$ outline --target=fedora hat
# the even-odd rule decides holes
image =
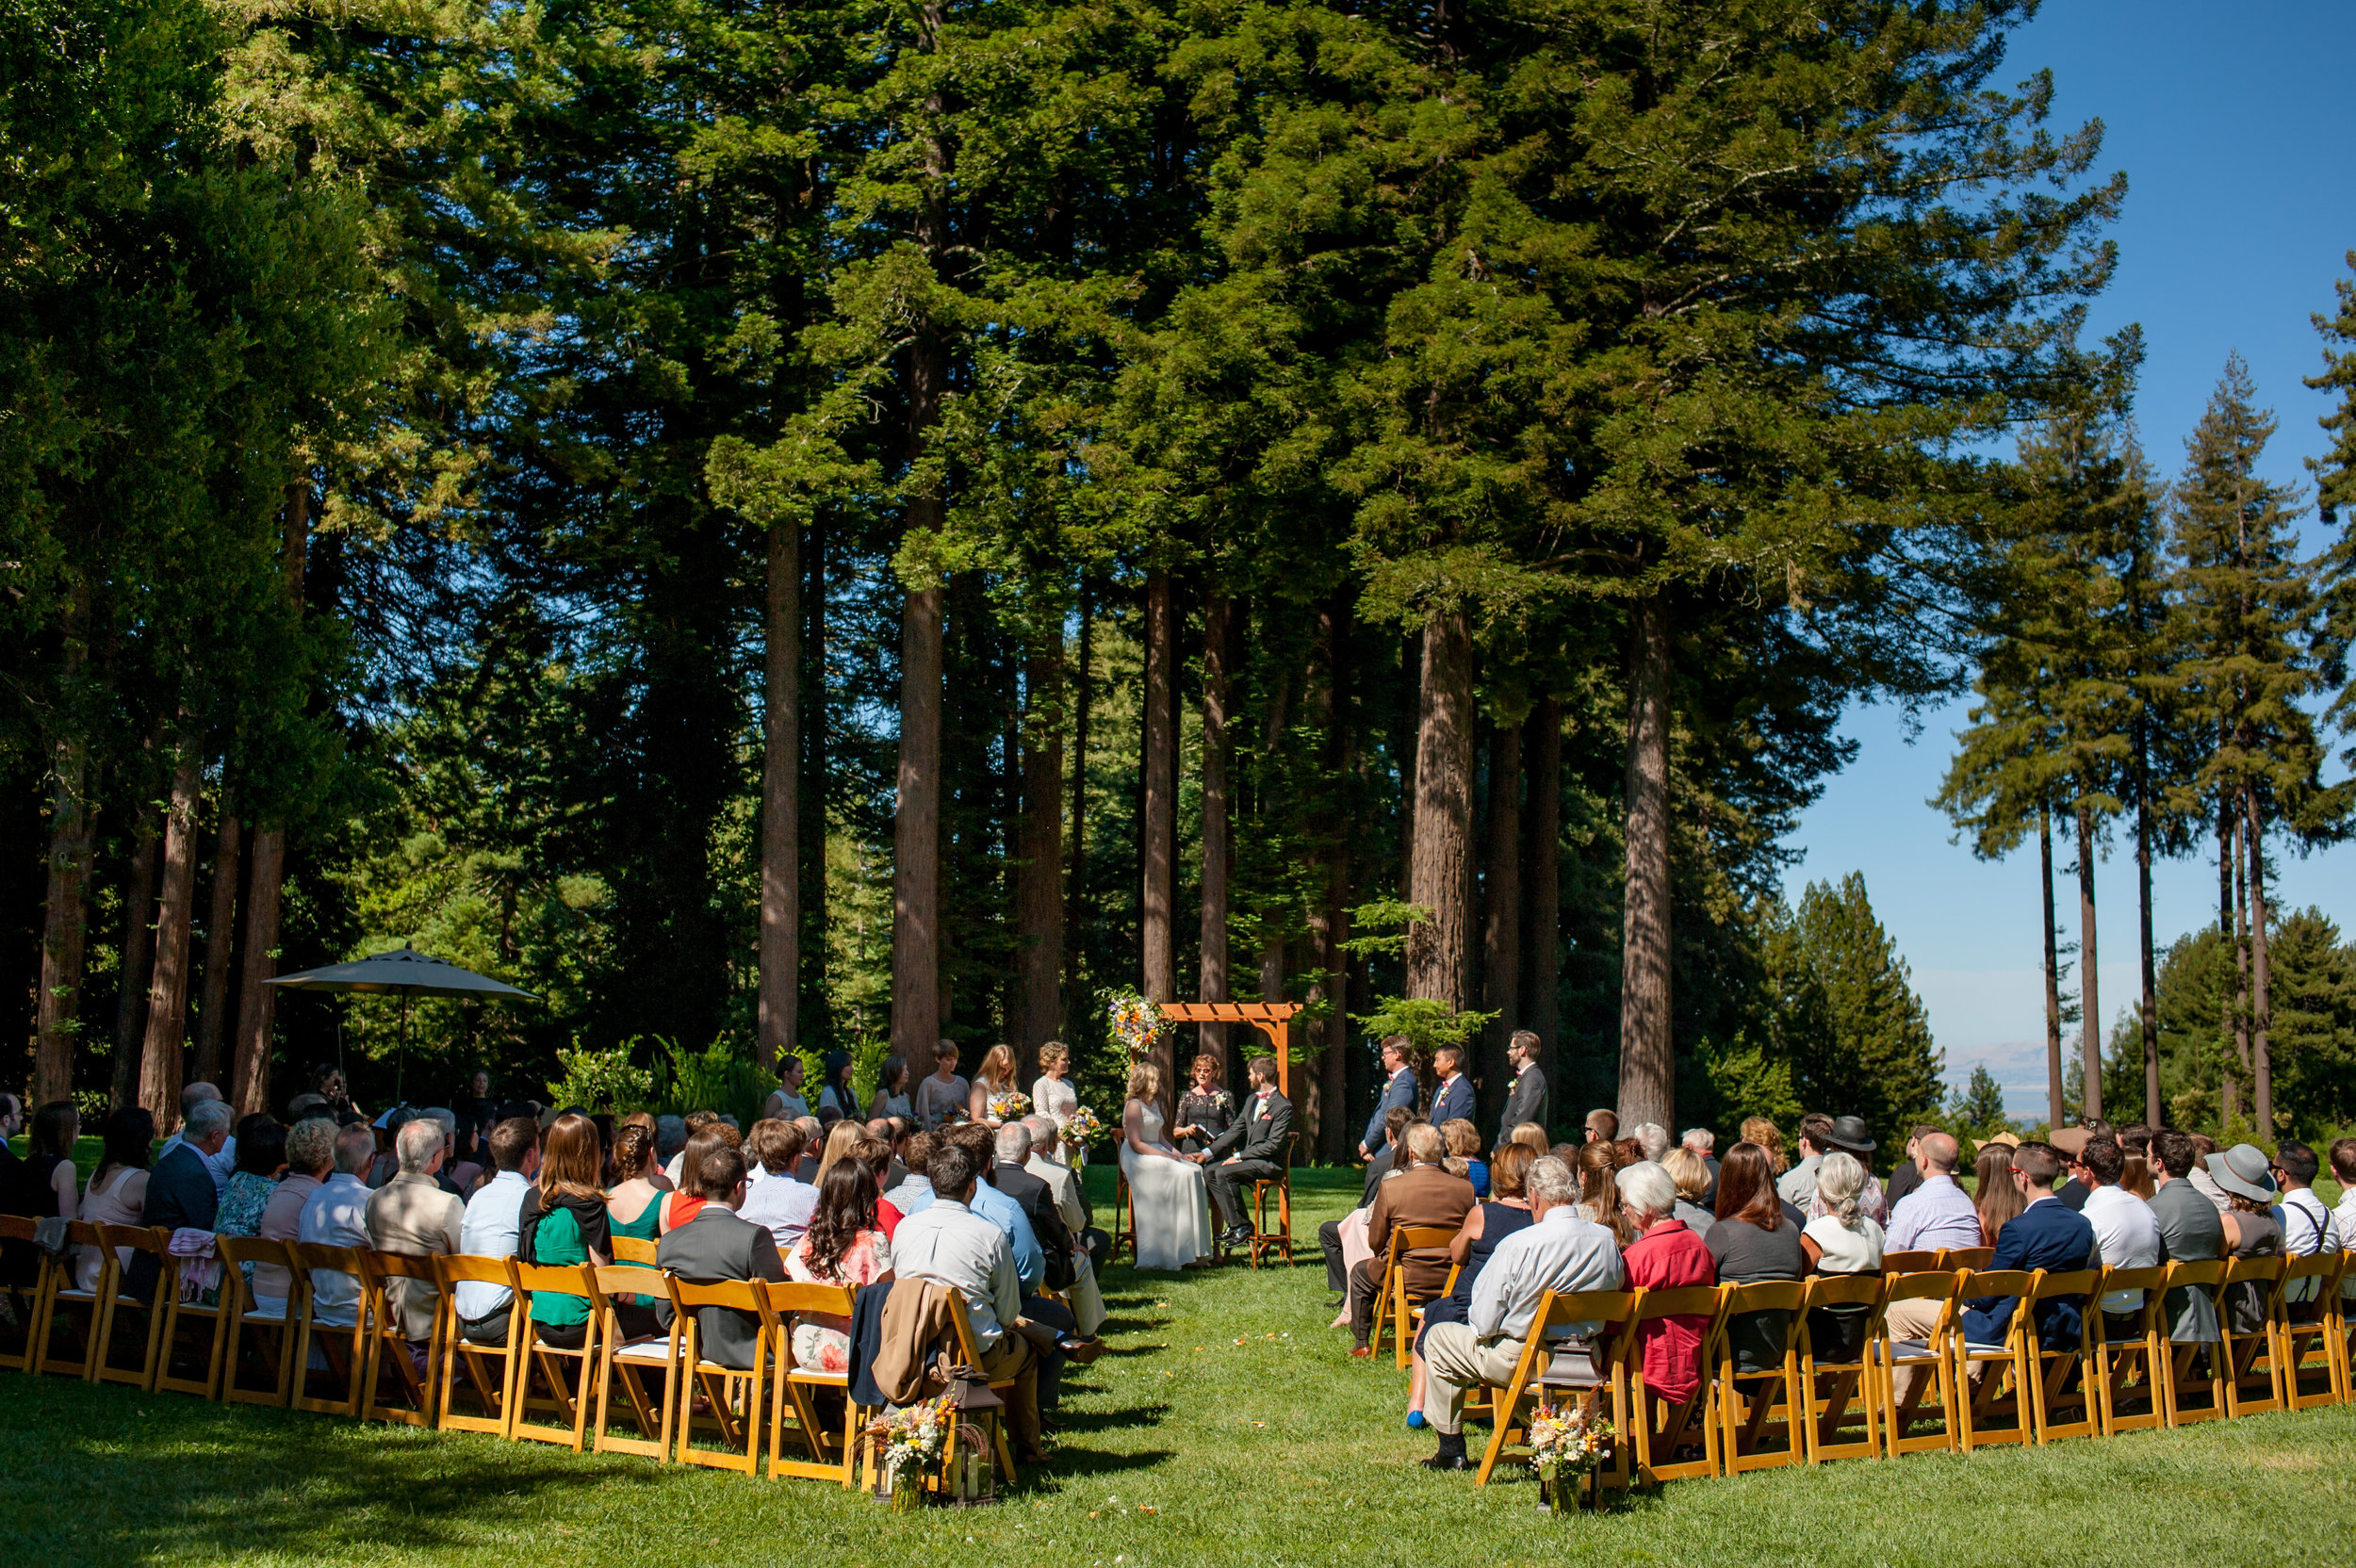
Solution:
[[[2277,1195],[2277,1186],[2271,1174],[2267,1156],[2253,1145],[2242,1143],[2206,1157],[2205,1163],[2213,1179],[2227,1192],[2258,1201],[2271,1201]]]
[[[2075,1158],[2082,1156],[2091,1135],[2086,1127],[2054,1128],[2049,1135],[2046,1141],[2053,1147],[2069,1156]]]
[[[2013,1149],[2019,1149],[2021,1140],[2017,1135],[2009,1131],[1997,1134],[1986,1139],[1975,1141],[1975,1153],[1985,1151],[1990,1147],[1999,1145]]]
[[[1834,1119],[1825,1137],[1827,1143],[1842,1151],[1854,1153],[1871,1153],[1876,1147],[1875,1141],[1869,1135],[1863,1119],[1852,1114]]]

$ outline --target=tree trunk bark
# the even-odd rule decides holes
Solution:
[[[1023,776],[1020,862],[1017,868],[1018,994],[1014,1045],[1025,1081],[1035,1073],[1038,1048],[1059,1034],[1064,1011],[1060,985],[1064,958],[1062,834],[1063,689],[1062,632],[1059,623],[1028,650],[1025,675],[1026,710],[1021,736]]]
[[[242,1116],[267,1110],[270,1104],[270,1046],[276,988],[267,983],[276,971],[285,858],[285,833],[280,827],[257,828],[252,850],[242,959],[234,1077],[236,1107]]]
[[[1416,750],[1415,830],[1411,900],[1432,910],[1432,918],[1411,928],[1407,950],[1408,995],[1440,1001],[1460,1011],[1469,1004],[1472,858],[1471,849],[1474,727],[1472,653],[1468,618],[1461,612],[1433,615],[1425,623]]]
[[[1424,632],[1418,629],[1407,634],[1402,646],[1401,712],[1392,733],[1399,776],[1399,861],[1398,885],[1401,900],[1414,902],[1414,863],[1415,849],[1416,773],[1423,685],[1422,681]]]
[[[2151,880],[2151,826],[2147,791],[2140,791],[2137,808],[2137,853],[2140,984],[2139,1009],[2146,1126],[2154,1129],[2164,1126],[2161,1102]]]
[[[87,749],[77,739],[58,743],[36,1021],[37,1028],[32,1100],[36,1106],[71,1096],[88,925],[86,899],[90,877],[94,823]]]
[[[1554,1094],[1562,1094],[1558,1056],[1560,962],[1559,915],[1560,911],[1559,861],[1562,712],[1559,699],[1549,696],[1539,699],[1528,720],[1522,750],[1528,777],[1528,801],[1523,826],[1525,852],[1523,932],[1528,954],[1522,971],[1526,995],[1520,1010],[1525,1026],[1539,1036],[1539,1066]]]
[[[135,844],[124,898],[125,919],[119,980],[118,1004],[111,1066],[110,1104],[114,1109],[138,1102],[141,1060],[146,1029],[148,991],[153,973],[155,880],[162,839],[162,807],[151,801],[139,808],[135,823]],[[153,785],[150,768],[142,765],[137,773],[137,788],[142,795]],[[150,742],[142,760],[151,763],[160,742]]]
[[[1346,685],[1350,675],[1343,642],[1350,610],[1347,598],[1338,593],[1317,610],[1317,648],[1305,698],[1309,718],[1321,737],[1320,765],[1325,787],[1318,791],[1310,812],[1313,837],[1317,841],[1316,892],[1309,923],[1317,976],[1306,1000],[1325,1007],[1329,1015],[1307,1026],[1316,1070],[1305,1077],[1301,1090],[1302,1130],[1297,1146],[1302,1154],[1338,1163],[1349,1155],[1347,1103],[1347,959],[1339,944],[1348,939],[1348,903],[1350,835],[1343,784],[1353,760],[1347,725]]]
[[[1480,1068],[1483,1125],[1492,1110],[1501,1107],[1503,1089],[1511,1077],[1506,1050],[1512,1033],[1519,1027],[1522,892],[1520,873],[1522,851],[1520,840],[1521,725],[1513,724],[1497,727],[1490,735],[1483,948],[1483,1009],[1499,1015],[1484,1026],[1484,1053]]]
[[[1088,910],[1086,856],[1089,732],[1093,697],[1093,605],[1087,582],[1080,583],[1072,697],[1072,758],[1065,925],[1066,966],[1065,993],[1068,1004],[1082,1001]]]
[[[2061,1025],[2050,806],[2040,801],[2039,817],[2040,880],[2042,891],[2047,1063],[2049,1085],[2049,1125],[2057,1129],[2063,1122],[2063,1097],[2061,1057]]]
[[[1173,589],[1168,571],[1158,568],[1150,572],[1146,591],[1146,652],[1144,684],[1140,925],[1143,994],[1155,1002],[1175,1000],[1173,930],[1175,836],[1175,763],[1174,704],[1177,620]],[[1160,1071],[1165,1115],[1175,1102],[1174,1040],[1167,1031],[1155,1040],[1149,1056]]]
[[[1656,596],[1636,601],[1631,608],[1626,785],[1626,857],[1621,1067],[1617,1113],[1622,1127],[1651,1121],[1667,1127],[1675,1119],[1675,1063],[1671,1023],[1668,635],[1664,608]]]
[[[211,1083],[227,1093],[232,1086],[224,1078],[223,1046],[232,1037],[229,1003],[235,933],[237,896],[241,868],[241,835],[232,790],[224,786],[217,803],[220,824],[210,893],[196,1047],[191,1066],[195,1080]]]
[[[763,736],[760,945],[756,1023],[761,1057],[773,1068],[798,1046],[799,936],[802,868],[800,851],[800,778],[801,569],[798,525],[791,519],[772,523],[767,542],[764,643]]]
[[[1350,937],[1348,850],[1336,847],[1330,861],[1326,891],[1327,965],[1326,996],[1333,1011],[1322,1022],[1323,1039],[1318,1076],[1321,1119],[1317,1126],[1319,1147],[1326,1161],[1339,1165],[1349,1157],[1351,1143],[1349,1101],[1348,996],[1349,960],[1341,946]]]
[[[2267,906],[2263,860],[2264,825],[2254,789],[2245,782],[2243,795],[2250,909],[2250,944],[2254,988],[2252,1027],[2254,1050],[2253,1075],[2257,1137],[2270,1143],[2276,1136],[2270,1050],[2270,969]]]
[[[2080,975],[2081,979],[2082,1123],[2102,1118],[2101,1014],[2099,997],[2098,932],[2094,868],[2094,824],[2091,811],[2083,797],[2076,806],[2075,822],[2078,842],[2077,878],[2079,883],[2081,932]]]
[[[795,1042],[817,1031],[832,1037],[833,1024],[827,980],[829,970],[826,782],[830,764],[828,740],[826,533],[823,520],[814,520],[800,551],[805,583],[802,605],[807,629],[801,644],[801,684],[796,699],[799,781],[796,801],[799,827],[796,845],[800,889],[796,939]],[[806,1021],[813,1030],[800,1028]]]
[[[908,593],[902,629],[902,686],[894,844],[893,1009],[892,1037],[893,1053],[913,1064],[928,1059],[941,1039],[939,794],[942,709],[942,588],[937,584]]]
[[[2230,839],[2232,856],[2233,935],[2236,964],[2236,987],[2233,1039],[2240,1071],[2234,1082],[2234,1103],[2238,1108],[2242,1078],[2251,1076],[2254,1067],[2250,1031],[2250,953],[2248,883],[2245,869],[2247,843],[2243,823],[2235,810]],[[2233,811],[2233,803],[2229,796],[2225,808]]]
[[[1233,604],[1215,589],[1204,601],[1202,742],[1200,1001],[1231,1001],[1229,941],[1231,845],[1230,788],[1232,743],[1228,729],[1229,667],[1233,638]],[[1200,1024],[1201,1049],[1226,1062],[1229,1031],[1222,1022]],[[1241,1081],[1231,1074],[1227,1082],[1239,1086]]]
[[[181,736],[163,850],[163,866],[158,900],[154,973],[149,998],[139,1086],[139,1102],[154,1118],[159,1135],[167,1135],[177,1127],[183,1077],[190,928],[195,871],[196,817],[200,803],[202,763],[194,736]]]

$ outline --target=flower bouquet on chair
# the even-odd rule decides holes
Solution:
[[[1591,1399],[1567,1408],[1541,1402],[1531,1413],[1528,1427],[1532,1469],[1541,1483],[1546,1508],[1557,1513],[1576,1511],[1584,1483],[1601,1464],[1613,1436],[1610,1421],[1597,1413]]]

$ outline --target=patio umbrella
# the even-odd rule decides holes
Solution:
[[[272,978],[270,985],[299,990],[399,995],[402,1001],[401,1039],[396,1060],[396,1097],[400,1098],[402,1057],[405,1052],[410,997],[420,996],[483,1000],[491,998],[538,1000],[531,993],[403,945],[400,950]]]

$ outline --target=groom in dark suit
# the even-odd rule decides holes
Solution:
[[[1272,1057],[1263,1056],[1252,1059],[1246,1069],[1254,1093],[1235,1122],[1207,1146],[1205,1164],[1209,1197],[1223,1226],[1219,1241],[1229,1248],[1249,1244],[1253,1232],[1239,1190],[1242,1185],[1258,1181],[1277,1179],[1283,1173],[1282,1159],[1292,1123],[1292,1108],[1276,1087],[1278,1066]]]

